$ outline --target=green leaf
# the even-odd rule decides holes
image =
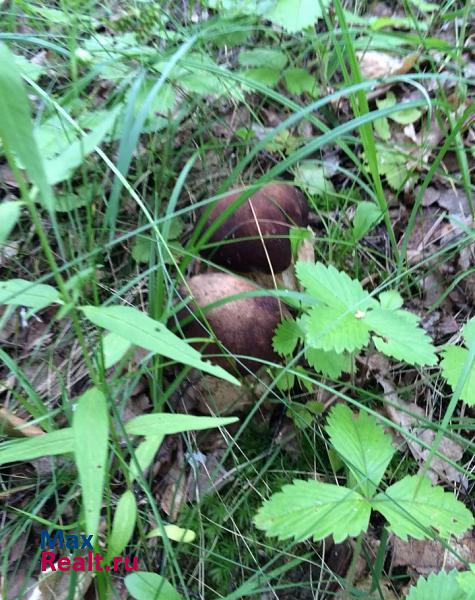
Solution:
[[[250,50],[241,50],[238,58],[240,66],[247,67],[261,67],[271,65],[274,69],[281,70],[285,67],[288,61],[285,53],[279,50],[268,48],[254,48]]]
[[[326,178],[324,168],[319,162],[312,160],[306,160],[300,162],[295,169],[294,176],[295,184],[310,193],[318,196],[333,195],[335,194],[335,189],[331,181]]]
[[[24,56],[14,54],[14,59],[17,67],[21,75],[25,76],[32,80],[36,82],[39,78],[45,71],[44,67],[25,58]]]
[[[401,308],[403,304],[403,299],[401,295],[395,290],[388,290],[378,295],[378,298],[379,301],[382,309],[395,310]]]
[[[345,313],[345,310],[338,307],[322,306],[317,305],[310,310],[306,321],[307,327],[306,341],[310,346],[327,351],[335,351],[336,353],[349,352],[361,349],[369,343],[369,328],[362,319],[353,314]]]
[[[368,527],[371,506],[366,499],[356,492],[343,487],[316,481],[295,480],[292,485],[285,485],[280,492],[276,493],[263,504],[254,519],[256,526],[270,536],[277,536],[281,540],[293,538],[298,542],[303,541],[312,537],[316,540],[321,540],[331,534],[337,544],[349,536],[356,536]]]
[[[105,335],[102,340],[104,357],[104,367],[107,369],[111,367],[122,359],[131,346],[131,342],[120,336],[112,332]]]
[[[382,513],[389,523],[389,528],[399,537],[405,541],[409,535],[415,539],[430,539],[435,529],[442,538],[447,539],[451,534],[460,535],[471,527],[474,522],[473,515],[452,493],[446,492],[439,486],[432,486],[428,479],[417,476],[407,476],[391,486],[384,492],[379,493],[372,501],[372,507]]]
[[[125,428],[128,433],[133,435],[154,436],[154,437],[190,431],[199,430],[225,426],[238,421],[236,417],[226,417],[222,418],[212,417],[203,417],[181,414],[159,413],[155,414],[140,415],[127,422]]]
[[[273,348],[277,353],[285,355],[291,355],[294,351],[300,339],[303,337],[304,333],[295,319],[288,318],[284,318],[276,328],[273,339]]]
[[[435,349],[429,337],[423,329],[418,326],[419,318],[410,312],[402,310],[390,310],[381,308],[368,311],[362,320],[375,334],[373,340],[377,349],[387,355],[413,365],[433,365],[437,363]]]
[[[299,282],[305,287],[307,292],[317,300],[331,307],[337,307],[342,309],[355,312],[358,310],[362,311],[371,306],[377,306],[377,302],[371,298],[369,294],[362,287],[359,281],[351,279],[346,273],[339,271],[331,265],[327,266],[320,262],[314,264],[307,261],[298,261],[296,265],[296,272]]]
[[[406,109],[401,111],[397,111],[388,115],[388,118],[402,125],[407,125],[416,122],[422,116],[422,111],[415,108],[413,109]],[[389,108],[397,104],[397,100],[395,95],[393,92],[389,92],[385,98],[376,99],[376,104],[379,109]]]
[[[71,428],[66,428],[48,433],[30,438],[4,442],[0,446],[0,465],[6,464],[12,462],[32,460],[44,456],[51,456],[73,452],[74,448],[74,440],[73,433]]]
[[[87,533],[93,535],[95,539],[99,525],[107,458],[109,425],[106,399],[102,392],[95,388],[91,388],[80,397],[76,405],[73,420],[73,428],[75,455],[75,460],[79,474],[79,478],[82,494],[85,523]]]
[[[457,577],[458,573],[455,569],[449,572],[442,571],[437,574],[431,573],[427,579],[419,577],[416,585],[411,587],[406,600],[466,600],[466,595],[458,584]]]
[[[291,33],[299,32],[306,28],[311,27],[318,19],[322,18],[321,4],[326,7],[328,4],[329,0],[322,0],[320,5],[320,1],[316,0],[277,0],[271,9],[264,13],[265,18],[280,26]]]
[[[462,374],[462,370],[465,362],[468,358],[469,350],[460,346],[450,345],[443,349],[441,365],[442,374],[453,390],[454,390]],[[472,365],[464,384],[459,398],[470,405],[475,405],[475,361]]]
[[[139,571],[126,576],[124,580],[127,590],[134,599],[139,600],[182,600],[182,597],[168,581],[160,575],[150,572],[141,572]]]
[[[390,140],[391,136],[391,132],[388,120],[385,116],[374,120],[374,127],[379,136],[382,140],[386,141]]]
[[[382,219],[383,215],[380,208],[373,202],[362,201],[358,203],[353,219],[353,236],[356,242],[360,240],[370,231],[370,229],[374,226]]]
[[[84,306],[80,307],[87,319],[96,325],[104,328],[126,339],[131,343],[176,361],[198,369],[235,384],[240,385],[237,379],[222,368],[214,365],[207,361],[203,361],[200,353],[193,348],[185,341],[175,335],[162,323],[157,321],[135,308],[127,306],[118,306],[102,307]]]
[[[369,499],[373,496],[395,452],[391,442],[391,438],[385,434],[383,428],[379,425],[374,417],[362,411],[356,417],[348,407],[340,404],[334,407],[329,415],[325,429],[329,435],[333,447],[340,455],[355,477],[364,496]]]
[[[163,528],[165,532],[167,538],[173,541],[184,543],[189,543],[193,542],[196,538],[196,533],[191,530],[182,528],[172,524],[164,525]],[[162,532],[160,528],[155,528],[150,531],[147,535],[147,539],[155,537],[162,537]]]
[[[388,117],[397,123],[401,125],[406,125],[414,123],[418,121],[422,115],[422,111],[416,108],[410,108],[412,109],[407,109],[390,114]]]
[[[0,283],[0,304],[23,306],[39,310],[51,304],[60,302],[59,292],[53,287],[48,285],[31,282],[21,279],[12,279]]]
[[[152,462],[164,439],[165,435],[149,435],[139,444],[134,453],[134,459],[131,458],[129,468],[129,476],[131,481],[136,480],[141,470],[143,474]]]
[[[459,573],[457,578],[460,586],[470,597],[465,600],[475,600],[475,562],[470,565],[470,570]]]
[[[54,200],[51,188],[47,180],[43,162],[37,148],[33,134],[33,126],[27,96],[18,68],[12,55],[6,45],[0,42],[0,137],[5,145],[19,160],[27,172],[30,179],[37,187],[45,207],[52,212],[54,208]]]
[[[111,533],[108,539],[105,561],[107,563],[111,561],[113,557],[121,555],[131,538],[135,527],[137,508],[135,498],[132,491],[128,490],[123,493],[118,502],[114,514]]]
[[[305,341],[311,347],[327,351],[350,352],[361,349],[369,343],[369,333],[374,332],[373,339],[377,349],[388,355],[412,364],[435,364],[437,360],[434,348],[430,339],[422,328],[418,327],[419,318],[406,310],[395,310],[402,302],[400,295],[396,291],[382,292],[379,302],[372,298],[362,287],[359,281],[351,279],[346,273],[339,271],[332,266],[326,266],[322,264],[299,261],[296,265],[297,278],[305,288],[307,293],[317,301],[300,320],[301,328],[306,332]]]
[[[462,329],[462,334],[467,348],[471,348],[471,345],[475,343],[475,316],[466,323]]]
[[[259,67],[255,68],[249,69],[241,73],[245,78],[267,86],[272,87],[276,86],[280,78],[280,71],[269,67]]]
[[[86,157],[93,152],[96,147],[100,144],[113,127],[121,107],[122,106],[118,105],[108,113],[106,117],[88,133],[70,144],[60,155],[45,162],[45,167],[48,181],[51,185],[59,183],[70,178],[75,169],[81,165]]]
[[[17,201],[5,201],[0,204],[0,246],[7,241],[11,232],[19,219],[23,202]]]
[[[316,371],[334,379],[338,378],[343,372],[350,373],[352,364],[351,355],[344,353],[339,353],[332,351],[326,351],[314,348],[308,347],[305,350],[305,356],[307,361]]]
[[[306,69],[300,68],[288,68],[284,73],[284,78],[287,89],[290,93],[298,95],[304,93],[313,94],[316,90],[316,78],[309,73]]]

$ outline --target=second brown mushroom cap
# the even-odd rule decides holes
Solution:
[[[272,271],[278,273],[284,271],[291,264],[291,248],[289,233],[291,226],[306,227],[308,222],[308,205],[302,193],[294,187],[281,182],[273,182],[256,191],[232,212],[211,236],[209,241],[218,245],[205,252],[213,262],[238,272],[258,271],[268,273]],[[246,188],[238,189],[216,202],[206,222],[206,228],[210,227],[223,212],[245,192]]]

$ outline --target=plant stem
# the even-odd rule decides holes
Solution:
[[[362,531],[357,538],[354,546],[352,559],[346,576],[345,588],[345,592],[343,597],[348,600],[352,598],[351,588],[352,588],[356,572],[358,561],[361,555],[363,539],[364,535],[364,531]]]

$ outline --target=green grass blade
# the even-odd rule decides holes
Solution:
[[[33,126],[26,92],[21,79],[20,73],[11,53],[5,44],[0,43],[0,136],[5,146],[12,152],[26,170],[31,181],[37,186],[45,207],[50,211],[54,211],[54,199],[52,191],[47,179],[42,159],[39,154],[33,134]]]

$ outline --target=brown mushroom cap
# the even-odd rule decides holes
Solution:
[[[216,338],[229,353],[242,356],[249,356],[273,362],[278,358],[272,347],[273,332],[283,316],[288,316],[288,312],[275,297],[266,296],[264,297],[248,297],[228,302],[203,312]],[[187,307],[195,313],[195,318],[182,327],[187,338],[202,337],[211,337],[202,320],[197,321],[201,312],[196,307],[203,308],[228,297],[259,289],[251,284],[228,274],[218,273],[208,273],[192,277],[187,282],[194,299]],[[216,343],[209,343],[203,350],[203,342],[197,342],[192,344],[206,356],[225,353]],[[247,372],[243,365],[255,373],[263,364],[249,359],[240,359],[242,365],[236,363],[235,368],[242,374]],[[234,366],[231,356],[212,357],[212,362],[232,371]],[[177,316],[182,320],[190,313],[185,309]],[[181,291],[185,296],[186,292],[182,287]]]
[[[212,243],[226,241],[226,243],[211,249],[205,253],[216,263],[239,272],[248,272],[255,270],[267,273],[271,272],[269,259],[275,274],[285,270],[291,263],[291,246],[289,238],[289,230],[291,226],[306,227],[308,220],[308,205],[302,193],[295,187],[283,183],[273,182],[253,194],[231,214],[209,239]],[[216,203],[206,222],[206,227],[210,226],[222,212],[242,194],[245,188],[234,191]]]

